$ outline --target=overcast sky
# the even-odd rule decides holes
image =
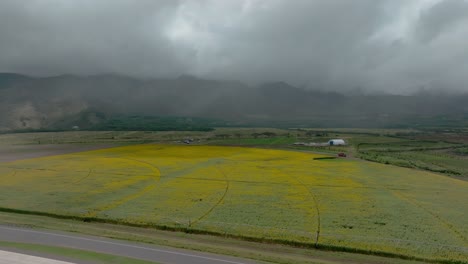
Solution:
[[[174,77],[185,73],[207,78],[240,80],[251,83],[271,81],[285,81],[298,86],[332,90],[345,90],[384,91],[392,93],[410,93],[423,89],[468,92],[468,0],[179,0],[0,0],[0,71],[39,75],[118,73],[141,77]]]

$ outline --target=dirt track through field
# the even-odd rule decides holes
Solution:
[[[77,152],[100,149],[112,147],[113,145],[108,144],[88,145],[67,144],[43,145],[38,144],[36,145],[0,145],[0,162],[9,162],[19,160],[49,156],[72,153]]]

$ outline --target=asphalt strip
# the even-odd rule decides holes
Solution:
[[[250,260],[243,260],[232,257],[185,250],[174,249],[174,250],[152,247],[143,246],[139,245],[121,242],[117,240],[96,238],[77,236],[41,231],[19,228],[0,226],[0,240],[15,242],[38,244],[74,248],[85,250],[134,258],[165,263],[191,263],[195,264],[199,263],[216,264],[226,263],[231,264],[241,264],[258,263]]]

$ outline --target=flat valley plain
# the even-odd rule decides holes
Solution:
[[[74,217],[86,221],[100,221],[235,237],[252,240],[342,250],[386,254],[432,260],[464,262],[468,257],[468,182],[427,171],[399,167],[354,159],[321,159],[329,155],[287,150],[231,146],[185,145],[172,142],[172,144],[134,144],[110,148],[5,162],[0,163],[0,208],[5,211],[12,210],[56,216]]]

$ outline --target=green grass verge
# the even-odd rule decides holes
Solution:
[[[19,250],[23,253],[24,252],[33,254],[38,253],[39,255],[44,254],[74,260],[90,261],[102,264],[149,264],[157,262],[152,262],[130,258],[100,253],[69,248],[57,247],[33,244],[10,242],[0,241],[0,249],[11,249],[12,251]]]

